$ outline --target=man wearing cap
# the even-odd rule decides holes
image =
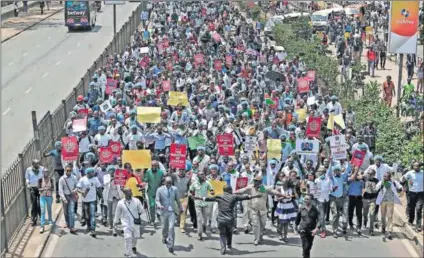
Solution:
[[[200,146],[198,147],[197,148],[197,156],[194,157],[193,162],[193,163],[196,162],[199,166],[199,172],[204,172],[207,167],[208,167],[210,159],[210,156],[205,154],[205,147],[201,146]]]
[[[140,231],[141,221],[140,214],[142,213],[143,207],[140,201],[136,198],[132,197],[131,189],[125,187],[122,191],[125,197],[125,198],[118,201],[115,213],[114,220],[114,227],[116,228],[118,223],[121,222],[123,227],[125,248],[125,257],[136,257],[137,248],[136,247],[137,241],[140,236]]]
[[[285,196],[277,191],[273,189],[273,185],[266,187],[262,184],[263,179],[261,175],[254,178],[253,183],[244,188],[238,190],[233,193],[238,194],[247,194],[253,196],[260,195],[260,197],[252,200],[249,207],[244,207],[251,209],[251,213],[253,214],[253,227],[254,241],[254,245],[258,245],[262,239],[264,233],[267,217],[267,213],[268,211],[267,206],[268,194],[275,195],[281,197]]]
[[[65,166],[65,174],[59,180],[59,194],[62,200],[63,204],[63,208],[65,217],[66,225],[69,229],[72,234],[76,233],[75,224],[75,205],[77,205],[78,198],[77,191],[77,185],[78,181],[76,176],[72,174],[73,170],[73,166],[69,164]]]
[[[60,201],[59,189],[58,185],[60,177],[62,177],[64,174],[63,162],[61,153],[62,147],[62,145],[60,141],[56,141],[55,144],[55,149],[54,149],[49,152],[44,154],[44,157],[49,157],[49,156],[53,157],[54,166],[55,178],[56,199],[56,203],[59,203]]]
[[[92,237],[95,237],[96,219],[95,213],[97,196],[101,194],[99,191],[101,185],[97,177],[95,177],[95,172],[94,168],[90,167],[85,170],[86,175],[80,179],[77,185],[78,192],[82,194],[83,200],[82,198],[83,212],[83,217],[81,221],[81,225],[84,226],[87,224],[87,229],[89,230]]]
[[[88,109],[89,107],[88,105],[83,103],[84,97],[83,95],[79,95],[77,98],[77,103],[73,108],[73,110],[77,112],[81,109]]]
[[[348,201],[347,192],[348,188],[347,183],[349,174],[351,170],[350,164],[347,165],[349,166],[345,169],[338,165],[332,167],[329,171],[329,176],[333,182],[334,188],[330,195],[330,208],[332,215],[332,219],[331,223],[332,225],[333,237],[336,238],[338,237],[338,229],[340,225],[339,221],[341,215],[343,216],[342,223],[342,231],[344,236],[346,237],[348,214]]]
[[[98,127],[98,134],[96,134],[94,138],[95,144],[99,147],[106,147],[108,146],[110,141],[111,141],[111,137],[110,135],[105,133],[106,131],[106,127],[102,125]]]
[[[32,226],[35,227],[37,223],[38,218],[41,214],[40,203],[40,195],[38,187],[38,183],[39,181],[43,176],[45,169],[44,167],[40,166],[40,161],[36,159],[35,158],[32,162],[32,166],[27,168],[25,174],[26,187],[30,189],[31,211],[31,216]]]
[[[151,219],[150,223],[154,225],[156,227],[155,221],[156,217],[156,204],[155,200],[157,191],[157,189],[161,186],[164,173],[165,172],[160,169],[159,170],[159,165],[157,161],[153,160],[151,165],[151,169],[147,170],[145,174],[144,175],[143,182],[148,183],[147,194],[149,205],[150,219]]]
[[[327,104],[327,108],[331,114],[332,113],[335,117],[336,116],[343,113],[343,109],[341,105],[338,101],[338,100],[337,96],[333,95],[330,99],[331,101]]]

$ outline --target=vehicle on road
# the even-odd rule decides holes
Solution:
[[[359,18],[361,21],[365,15],[366,9],[367,4],[353,4],[355,5],[350,5],[345,7],[344,9],[347,16],[352,16],[356,19],[357,18]]]
[[[65,26],[67,26],[69,31],[71,31],[77,28],[81,28],[90,29],[94,28],[96,23],[97,9],[97,4],[93,1],[65,1]]]
[[[321,31],[325,31],[330,20],[335,19],[340,19],[344,13],[344,9],[340,7],[340,8],[325,9],[325,10],[318,11],[313,13],[311,17],[313,30],[314,32]]]

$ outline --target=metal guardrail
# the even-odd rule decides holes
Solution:
[[[36,114],[33,110],[32,115],[34,136],[12,164],[2,175],[0,182],[0,198],[1,202],[0,211],[0,218],[1,256],[8,251],[8,247],[28,216],[30,208],[29,193],[25,185],[25,172],[27,168],[31,166],[32,160],[36,158],[41,159],[42,165],[52,171],[54,169],[51,158],[42,158],[42,153],[53,147],[55,141],[60,139],[64,134],[65,124],[69,114],[76,104],[77,96],[86,94],[92,76],[96,70],[103,67],[107,62],[108,56],[119,52],[123,52],[126,45],[130,43],[132,34],[138,27],[141,22],[140,12],[146,8],[146,3],[142,2],[132,14],[129,19],[122,27],[102,53],[88,70],[77,85],[53,112],[48,111],[37,124]]]

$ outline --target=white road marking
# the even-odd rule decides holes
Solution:
[[[60,61],[55,64],[58,65],[61,63],[61,62]]]
[[[42,77],[43,78],[47,76],[48,74],[49,73],[45,73]]]
[[[5,115],[12,109],[9,108],[2,114]]]
[[[24,55],[22,56],[26,56],[28,53],[28,52],[26,52],[22,54]]]
[[[72,54],[70,53],[72,52],[68,52],[68,55]]]
[[[77,44],[78,48],[80,46],[80,42],[78,42]]]
[[[26,92],[25,90],[25,94],[28,94],[32,89],[32,87],[30,87]]]
[[[11,62],[8,64],[9,66],[13,65],[13,62]]]

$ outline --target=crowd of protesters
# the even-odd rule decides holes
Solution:
[[[416,161],[399,182],[392,177],[397,165],[389,166],[375,150],[375,129],[372,123],[357,129],[354,107],[343,108],[336,96],[322,96],[318,92],[314,73],[305,66],[299,55],[292,59],[262,34],[263,24],[248,21],[235,2],[215,2],[176,2],[149,4],[142,17],[147,17],[142,30],[134,32],[130,43],[122,52],[109,56],[107,65],[94,73],[86,96],[78,96],[77,103],[65,124],[67,137],[76,137],[79,156],[75,161],[65,161],[63,152],[74,146],[57,141],[54,149],[44,155],[53,157],[54,171],[48,171],[36,159],[26,172],[26,179],[31,192],[33,226],[39,224],[41,234],[47,221],[53,224],[51,210],[54,195],[57,203],[62,202],[67,227],[72,234],[84,227],[95,237],[98,222],[110,228],[110,233],[116,235],[123,232],[126,256],[134,256],[141,223],[140,214],[145,212],[148,222],[156,228],[160,221],[164,245],[174,253],[175,222],[183,233],[191,228],[197,231],[199,241],[205,240],[205,231],[220,232],[221,254],[231,250],[233,236],[241,226],[246,234],[253,230],[252,244],[261,245],[268,219],[277,230],[283,245],[289,232],[298,232],[302,241],[303,257],[310,257],[314,236],[346,236],[349,229],[358,234],[375,235],[378,228],[385,237],[392,240],[394,204],[400,204],[399,194],[407,190],[409,223],[414,223],[417,230],[422,230],[423,182],[422,164]],[[113,143],[118,142],[122,151],[146,150],[151,153],[148,168],[139,169],[119,155],[110,162],[104,162],[99,151]],[[185,168],[176,168],[169,164],[173,154],[170,146],[186,145]],[[145,123],[140,120],[140,107],[161,107],[159,123]],[[230,156],[223,153],[217,139],[221,135],[231,135]],[[124,184],[115,184],[117,170],[127,171]],[[86,119],[86,130],[76,132],[74,120]],[[176,92],[186,96],[171,104],[170,95]],[[349,53],[348,49],[339,50],[339,58]],[[239,187],[239,178],[247,178],[247,183]],[[213,181],[225,182],[219,190]],[[75,214],[80,214],[78,228]],[[339,42],[337,32],[333,41]],[[240,212],[243,220],[237,220]]]

